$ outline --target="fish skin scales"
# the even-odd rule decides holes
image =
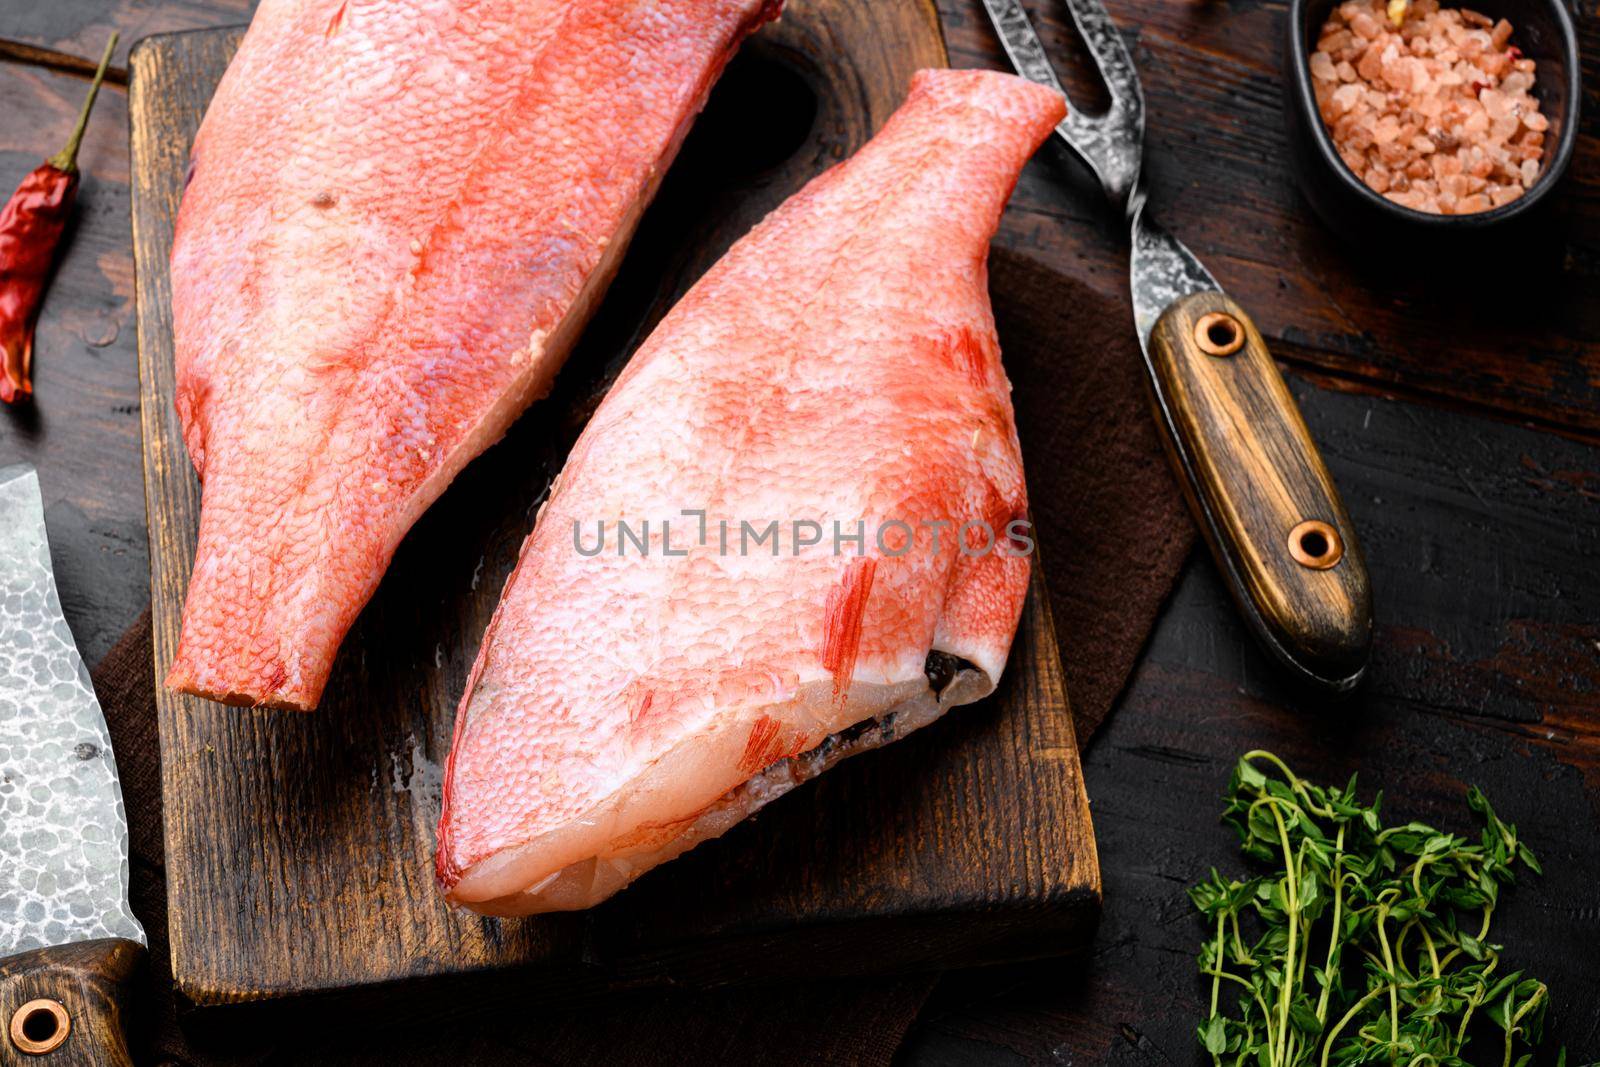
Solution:
[[[640,347],[581,435],[536,522],[486,633],[458,712],[439,829],[438,880],[452,902],[492,915],[585,908],[828,766],[837,750],[891,740],[896,730],[858,725],[882,718],[908,730],[993,690],[1020,617],[1031,564],[1021,552],[958,553],[955,528],[980,519],[999,532],[1028,508],[1020,452],[987,291],[986,249],[1023,164],[1065,113],[1062,96],[1006,74],[923,70],[884,129],[852,158],[815,179],[745,236],[690,290]],[[825,544],[805,550],[721,550],[718,519],[759,529],[770,519],[823,523]],[[672,557],[655,521],[649,556],[613,536],[595,556],[598,521],[670,520]],[[932,649],[966,661],[958,679],[936,696],[923,668]],[[865,555],[832,552],[832,520],[867,523]],[[935,552],[927,519],[952,522]],[[915,539],[907,548],[893,520],[909,522]]]
[[[172,268],[178,411],[187,447],[203,484],[200,532],[179,646],[165,684],[223,702],[307,709],[316,706],[343,636],[376,587],[404,533],[467,462],[487,448],[548,385],[611,276],[638,219],[710,88],[740,42],[781,7],[772,0],[263,0],[200,128],[176,228]]]

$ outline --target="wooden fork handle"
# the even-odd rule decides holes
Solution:
[[[1148,349],[1154,397],[1170,457],[1178,469],[1192,510],[1235,600],[1266,648],[1304,678],[1334,691],[1354,687],[1366,668],[1372,629],[1371,596],[1366,568],[1352,522],[1295,401],[1257,329],[1244,309],[1221,292],[1201,292],[1174,301],[1156,322]]]

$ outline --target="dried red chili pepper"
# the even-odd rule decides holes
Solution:
[[[74,202],[79,180],[76,158],[87,120],[117,42],[117,34],[113,33],[104,53],[70,139],[64,149],[27,175],[0,213],[0,401],[10,404],[32,394],[30,373],[34,326],[58,247]]]

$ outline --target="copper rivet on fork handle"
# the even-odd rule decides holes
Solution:
[[[64,1043],[70,1031],[70,1018],[64,1006],[52,999],[42,998],[26,1002],[13,1013],[9,1027],[10,1039],[18,1050],[28,1055],[42,1055],[53,1051]]]
[[[1211,356],[1224,357],[1234,354],[1243,346],[1245,337],[1242,325],[1232,316],[1223,312],[1212,312],[1201,317],[1196,323],[1194,331],[1195,341],[1202,351]]]
[[[1291,530],[1288,539],[1288,547],[1296,562],[1310,569],[1327,570],[1337,565],[1343,557],[1344,551],[1342,539],[1336,529],[1328,523],[1317,520],[1308,520],[1300,523]]]

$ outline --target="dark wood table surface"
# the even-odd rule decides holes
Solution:
[[[1089,957],[945,976],[909,1040],[907,1063],[1199,1063],[1193,1033],[1203,999],[1193,960],[1202,934],[1182,890],[1211,866],[1239,869],[1231,835],[1215,820],[1229,766],[1247,748],[1272,748],[1310,777],[1341,780],[1358,768],[1392,814],[1466,831],[1464,785],[1478,782],[1540,855],[1547,873],[1510,894],[1497,928],[1513,959],[1552,985],[1551,1028],[1581,1062],[1600,1058],[1600,602],[1600,92],[1600,17],[1588,3],[1579,14],[1588,89],[1577,154],[1546,227],[1507,257],[1460,265],[1443,281],[1428,258],[1348,247],[1317,222],[1299,194],[1286,157],[1280,60],[1286,5],[1274,0],[1107,0],[1134,49],[1148,95],[1151,197],[1162,215],[1254,315],[1280,359],[1361,531],[1376,593],[1377,631],[1371,676],[1352,699],[1328,703],[1289,688],[1243,630],[1207,557],[1192,558],[1120,705],[1084,755],[1105,880],[1106,913]],[[0,464],[26,458],[40,468],[63,605],[87,658],[97,660],[147,603],[147,557],[139,453],[125,94],[105,93],[84,146],[80,220],[38,327],[35,407],[0,416]],[[7,190],[63,136],[84,90],[82,69],[115,27],[129,44],[148,33],[247,21],[251,0],[7,0],[0,10],[0,182]],[[1125,254],[1092,189],[1043,156],[1021,181],[1000,239],[1113,293],[1125,286]],[[976,0],[940,0],[955,63],[998,66],[998,50]],[[1033,0],[1037,22],[1060,57],[1078,55],[1059,8]]]

